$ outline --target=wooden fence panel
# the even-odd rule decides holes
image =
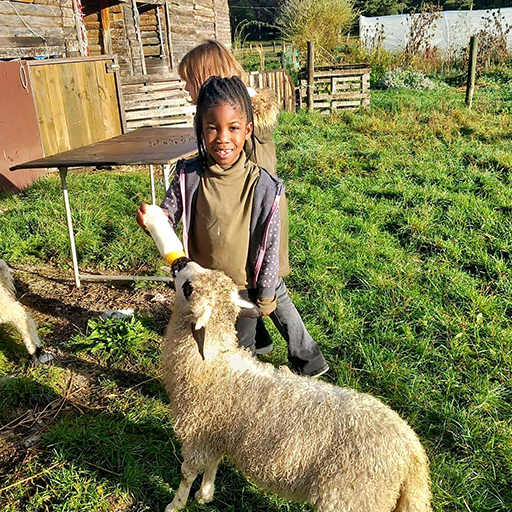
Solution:
[[[173,76],[162,77],[143,75],[125,79],[122,87],[124,107],[128,131],[147,126],[192,126],[196,107],[188,101],[188,95],[184,89],[185,85],[180,79]]]
[[[270,88],[276,93],[279,103],[282,109],[288,111],[295,111],[295,88],[292,80],[288,72],[283,69],[276,69],[274,70],[258,71],[249,73],[247,79],[247,85],[256,89],[261,88]]]
[[[337,68],[315,68],[314,77],[313,104],[313,109],[325,112],[332,112],[341,109],[356,109],[368,106],[370,101],[369,82],[371,68],[363,64],[364,65],[344,66]],[[305,74],[299,74],[299,107],[307,107],[307,80]]]
[[[122,99],[118,92],[118,79],[114,72],[110,71],[112,63],[117,63],[114,57],[95,57],[93,58],[61,59],[50,59],[42,61],[27,61],[44,152],[47,156],[97,142],[124,133],[121,103]]]

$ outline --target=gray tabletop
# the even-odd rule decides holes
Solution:
[[[138,129],[106,140],[46,157],[16,165],[10,168],[11,171],[30,168],[71,167],[121,165],[165,164],[180,157],[187,156],[195,152],[197,148],[195,133],[193,127],[168,127],[152,128]]]

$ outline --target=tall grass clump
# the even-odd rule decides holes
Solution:
[[[352,0],[285,0],[281,6],[276,23],[280,28],[285,39],[294,43],[295,47],[301,51],[306,51],[308,41],[315,41],[318,55],[322,52],[331,53],[335,47],[339,45],[341,35],[349,30],[355,18]]]
[[[97,171],[91,174],[69,172],[68,185],[71,211],[74,227],[76,250],[82,266],[94,268],[128,269],[138,267],[153,268],[157,265],[158,257],[150,238],[145,235],[135,221],[135,212],[140,202],[150,202],[149,173],[127,173],[107,171]],[[60,179],[57,174],[51,174],[38,181],[17,196],[4,191],[0,197],[2,211],[0,225],[0,256],[9,261],[47,261],[68,267],[70,251]]]
[[[512,473],[512,337],[511,302],[512,282],[512,229],[510,221],[512,198],[511,120],[507,113],[496,113],[506,102],[506,94],[484,90],[479,95],[473,111],[465,110],[463,94],[446,87],[429,91],[394,89],[372,92],[372,105],[368,111],[330,116],[314,115],[285,116],[277,134],[281,174],[286,182],[291,214],[292,273],[288,281],[294,300],[315,338],[326,353],[338,383],[374,393],[405,415],[423,440],[431,459],[435,511],[509,511],[512,497],[508,482]]]

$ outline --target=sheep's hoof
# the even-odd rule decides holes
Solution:
[[[199,489],[195,494],[195,498],[197,502],[201,504],[205,504],[211,502],[213,499],[213,493],[214,495],[213,488],[207,490]]]
[[[46,364],[50,362],[54,359],[53,355],[49,352],[42,352],[42,350],[38,348],[38,349],[35,353],[31,355],[31,364],[35,367],[39,366],[41,364]]]
[[[184,508],[184,504],[180,505],[174,502],[176,501],[174,500],[166,507],[165,512],[176,512],[183,509]]]

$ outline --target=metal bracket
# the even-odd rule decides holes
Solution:
[[[120,69],[120,65],[118,64],[110,63],[106,63],[106,69],[107,73],[114,73]]]

